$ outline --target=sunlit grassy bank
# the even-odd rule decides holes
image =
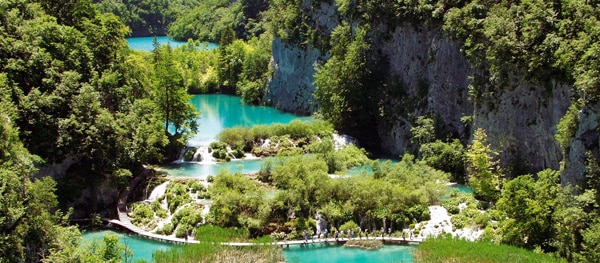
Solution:
[[[196,228],[196,235],[201,244],[193,245],[179,246],[167,251],[158,251],[153,254],[154,262],[159,263],[213,262],[243,262],[262,263],[281,262],[285,261],[281,248],[276,246],[268,245],[259,245],[262,243],[270,243],[274,241],[269,238],[263,238],[259,240],[250,240],[248,230],[240,228],[224,228],[208,225]],[[221,245],[220,242],[230,242],[233,241],[254,242],[258,245],[246,247],[235,247],[227,245]]]
[[[498,245],[488,242],[472,242],[460,239],[456,239],[445,237],[428,239],[419,245],[417,250],[414,254],[416,262],[420,263],[453,262],[459,263],[464,262],[493,263],[503,263],[510,262],[514,263],[521,262],[533,263],[538,262],[542,263],[567,262],[563,259],[559,259],[547,254],[533,252],[528,250],[507,245]]]

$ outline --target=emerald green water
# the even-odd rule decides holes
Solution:
[[[154,49],[153,42],[155,37],[133,37],[126,39],[130,48],[134,50],[151,51]],[[160,45],[167,44],[174,48],[176,48],[188,42],[178,41],[171,39],[166,36],[157,36],[157,40]],[[212,43],[206,43],[206,49],[209,50],[218,47],[218,44]]]
[[[232,161],[212,164],[194,163],[178,163],[159,166],[159,170],[166,172],[171,176],[180,177],[201,178],[205,178],[209,175],[216,175],[221,169],[225,169],[231,172],[239,172],[245,174],[259,172],[263,159],[258,159],[256,160]]]
[[[342,246],[321,244],[312,244],[306,247],[296,246],[291,246],[282,250],[287,263],[307,263],[314,262],[343,263],[386,262],[400,262],[407,263],[414,262],[412,254],[416,247],[412,246],[387,245],[377,250],[367,250],[356,248],[346,248]],[[138,260],[153,261],[152,252],[160,250],[167,250],[176,246],[173,244],[146,239],[109,230],[100,231],[84,232],[82,243],[91,243],[94,239],[98,242],[102,241],[103,236],[110,234],[115,235],[119,238],[121,244],[125,244],[134,254],[129,262],[134,262]]]
[[[412,252],[417,248],[413,246],[387,245],[377,250],[368,250],[357,248],[347,248],[342,246],[318,244],[312,245],[312,244],[307,247],[293,246],[284,249],[284,256],[287,263],[306,263],[317,262],[340,263],[351,263],[380,262],[384,263],[391,262],[401,262],[405,263],[414,262]]]
[[[305,117],[283,112],[271,107],[249,105],[243,104],[240,97],[220,94],[203,94],[193,96],[191,103],[199,110],[201,115],[198,121],[200,125],[198,134],[188,141],[188,145],[195,146],[207,145],[211,142],[216,141],[216,135],[226,128],[231,128],[237,126],[251,127],[255,125],[265,124],[282,123],[286,124],[296,119],[311,121],[312,117]]]
[[[94,239],[97,242],[102,242],[103,237],[110,234],[118,237],[120,243],[126,245],[133,253],[132,260],[128,262],[134,262],[138,260],[144,260],[148,262],[152,262],[152,252],[160,250],[167,250],[175,246],[174,244],[152,240],[143,238],[136,236],[129,235],[109,230],[105,230],[101,231],[97,231],[85,232],[83,234],[82,243],[91,243]]]
[[[271,107],[250,105],[242,104],[241,97],[221,94],[203,94],[193,96],[191,102],[201,114],[197,120],[199,124],[199,132],[187,141],[188,146],[199,147],[206,147],[212,142],[216,141],[216,136],[224,129],[239,126],[251,127],[255,125],[281,123],[287,124],[294,120],[300,120],[311,121],[312,117],[299,116],[292,114],[283,112]],[[205,163],[177,162],[172,164],[160,166],[159,169],[168,173],[173,176],[182,177],[205,178],[209,175],[215,175],[222,169],[226,169],[232,172],[252,173],[257,172],[260,168],[262,160],[239,160],[235,161],[218,163]]]

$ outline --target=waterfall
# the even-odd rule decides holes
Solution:
[[[160,197],[165,194],[169,181],[167,181],[155,187],[152,191],[150,195],[147,200],[147,201],[152,202],[156,200]]]
[[[199,146],[194,155],[193,161],[194,161],[207,164],[214,163],[216,162],[215,158],[212,156],[212,152],[210,151],[209,147],[205,146]]]

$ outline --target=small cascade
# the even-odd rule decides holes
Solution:
[[[202,163],[215,163],[216,161],[214,157],[212,155],[212,151],[210,151],[209,147],[205,146],[199,146],[194,155],[193,161],[199,162]]]
[[[228,144],[226,148],[228,156],[230,156],[231,160],[236,160],[238,159],[233,152],[233,151],[229,145]]]
[[[189,148],[186,147],[182,148],[178,156],[177,160],[174,161],[174,163],[181,163],[185,162],[184,159],[185,154],[188,149]]]
[[[335,134],[334,132],[333,136],[334,148],[336,151],[350,144],[356,144],[356,139],[348,135],[341,134]]]
[[[159,199],[159,198],[165,194],[169,181],[167,181],[155,187],[152,191],[147,200],[147,201],[152,202]]]

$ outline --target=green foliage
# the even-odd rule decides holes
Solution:
[[[412,126],[410,130],[412,134],[411,142],[419,145],[423,145],[427,143],[431,143],[435,137],[435,133],[434,120],[430,118],[423,116],[419,116],[416,121],[414,126]]]
[[[154,97],[165,124],[165,133],[177,138],[188,131],[193,133],[197,132],[197,128],[196,118],[198,114],[193,106],[189,102],[191,98],[184,86],[181,72],[176,69],[171,46],[165,45],[154,50],[155,58],[153,86],[154,86]]]
[[[271,155],[283,151],[288,150],[293,147],[301,147],[305,144],[309,143],[316,139],[316,136],[331,136],[333,130],[330,124],[324,121],[302,122],[304,121],[295,120],[288,124],[257,125],[250,127],[243,127],[239,126],[226,129],[217,135],[220,142],[215,144],[222,148],[228,145],[233,149],[248,151],[252,149],[255,154],[260,155]],[[263,148],[263,144],[266,139],[270,139],[269,147]]]
[[[171,235],[173,232],[175,227],[174,226],[172,223],[168,223],[164,225],[158,231],[157,229],[157,234],[167,235]]]
[[[491,150],[489,143],[487,141],[487,135],[483,129],[477,129],[474,134],[474,138],[472,142],[469,146],[466,153],[467,167],[467,171],[469,178],[469,186],[473,189],[475,197],[484,201],[490,202],[494,202],[499,198],[500,190],[500,174],[498,164],[498,160],[495,160],[497,153]]]
[[[71,239],[76,237],[79,233],[75,228],[62,226],[69,215],[64,216],[59,210],[53,213],[49,212],[56,209],[57,199],[55,194],[56,182],[49,177],[44,177],[33,180],[32,175],[36,170],[35,165],[40,163],[40,158],[29,153],[19,139],[17,131],[9,115],[5,114],[4,109],[0,113],[0,208],[0,247],[1,261],[10,262],[36,262],[42,260],[52,250],[60,250],[68,245],[72,245]]]
[[[180,224],[184,225],[186,229],[191,230],[189,226],[195,226],[202,222],[202,212],[203,206],[196,204],[192,204],[178,210],[171,219],[171,221],[175,228],[178,228]]]
[[[451,142],[443,142],[438,140],[420,145],[419,154],[424,162],[433,168],[450,173],[452,182],[465,183],[465,151],[463,146],[457,138]]]
[[[520,248],[507,245],[498,245],[484,241],[477,241],[473,242],[449,237],[428,238],[419,245],[415,255],[416,262],[447,262],[450,258],[454,262],[545,262],[566,262],[566,260],[553,257],[547,254],[537,253]]]
[[[369,25],[361,28],[352,29],[350,25],[345,22],[334,29],[331,38],[332,47],[331,52],[332,57],[322,66],[317,69],[314,83],[316,87],[314,94],[320,106],[319,111],[325,119],[330,122],[343,133],[350,134],[360,138],[373,131],[374,123],[373,123],[375,111],[373,103],[375,94],[371,86],[373,80],[372,71],[367,58],[371,48],[370,41],[367,36]]]
[[[196,6],[204,2],[202,1],[193,0],[177,1],[141,0],[120,1],[104,0],[97,1],[96,7],[100,12],[107,13],[112,13],[118,16],[122,22],[132,29],[133,36],[139,36],[166,35],[167,29],[172,23],[180,17],[189,12]]]
[[[211,242],[203,243],[202,244],[182,246],[173,248],[167,251],[158,251],[153,254],[154,261],[158,263],[172,263],[181,262],[185,263],[200,262],[240,262],[275,263],[284,261],[283,254],[280,247],[274,246],[260,246],[238,247],[215,244]]]
[[[247,178],[243,175],[237,173],[231,174],[225,171],[221,171],[215,178],[214,183],[210,186],[209,190],[211,197],[214,201],[207,219],[211,223],[225,227],[242,227],[246,228],[251,232],[253,236],[257,236],[266,224],[271,210],[271,206],[269,199],[265,198],[265,192],[259,188],[258,183]]]
[[[553,235],[553,224],[554,224],[552,212],[556,210],[561,192],[559,181],[559,173],[555,171],[545,170],[537,174],[537,181],[534,181],[533,177],[529,175],[523,175],[505,183],[503,188],[501,197],[497,204],[497,208],[505,220],[501,221],[503,243],[506,243],[531,249],[538,245],[547,250]]]
[[[578,123],[579,107],[577,103],[575,103],[570,105],[568,110],[558,123],[556,127],[557,131],[556,130],[555,138],[561,147],[565,155],[569,153],[570,149],[571,139],[575,137],[578,127]]]
[[[348,233],[349,230],[355,231],[360,227],[353,221],[349,221],[343,224],[339,227],[341,231],[345,231],[343,232]]]

